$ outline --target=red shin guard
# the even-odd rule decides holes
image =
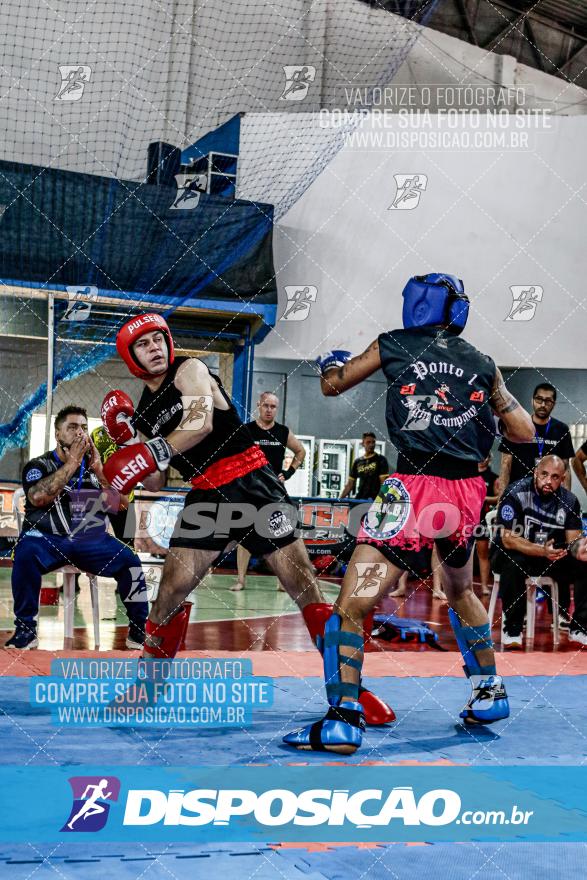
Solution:
[[[173,659],[178,652],[186,631],[191,607],[191,603],[184,603],[176,614],[166,623],[158,625],[148,619],[146,623],[146,637],[143,649],[143,658],[152,659]]]
[[[318,637],[322,638],[324,635],[324,630],[326,622],[332,614],[333,608],[332,604],[322,603],[311,603],[302,608],[302,615],[314,645]]]
[[[183,608],[187,609],[187,613],[185,616],[185,622],[180,642],[179,651],[186,651],[186,640],[191,610],[193,606],[193,602],[187,602],[187,601],[183,603]]]
[[[393,722],[396,718],[395,714],[392,709],[372,692],[361,687],[359,693],[359,701],[363,707],[366,723],[371,726],[375,726]],[[313,642],[316,644],[316,639],[324,637],[324,629],[326,622],[332,613],[333,607],[326,603],[309,603],[302,611],[303,617]],[[363,637],[366,644],[370,641],[373,623],[373,612],[370,612],[365,619],[363,629]]]
[[[323,637],[325,624],[332,614],[333,606],[326,603],[310,603],[304,607],[302,611],[303,617],[313,642],[316,643],[317,637]],[[373,627],[373,618],[374,612],[370,612],[364,620],[363,631],[363,637],[366,645],[371,639],[371,635]]]

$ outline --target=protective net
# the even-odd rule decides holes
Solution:
[[[36,0],[26,5],[6,0],[2,11],[5,51],[0,73],[0,277],[4,286],[0,298],[5,320],[0,330],[5,351],[26,352],[49,338],[46,290],[59,290],[54,323],[54,385],[95,369],[112,355],[115,332],[128,314],[155,307],[169,315],[186,302],[228,302],[238,317],[251,303],[269,324],[277,296],[271,249],[272,222],[283,216],[341,148],[345,129],[320,125],[320,110],[370,108],[374,90],[390,80],[408,55],[436,2],[399,2],[394,11],[360,0],[291,0],[199,3],[194,0],[90,3],[82,7],[59,0],[49,5]],[[45,355],[35,359],[35,369],[15,371],[14,381],[1,397],[0,451],[23,442],[29,415],[43,404],[47,388],[41,383]],[[230,316],[207,337],[206,348],[217,352],[219,339],[233,338],[236,324]]]

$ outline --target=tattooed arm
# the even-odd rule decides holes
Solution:
[[[27,496],[32,505],[36,507],[45,507],[54,501],[56,497],[60,494],[75,472],[68,464],[64,464],[63,466],[53,473],[34,484],[28,491]]]
[[[363,353],[351,359],[341,367],[334,367],[321,377],[321,391],[324,396],[336,396],[358,384],[381,368],[381,361],[378,340],[375,340]]]
[[[535,427],[529,414],[524,410],[516,399],[507,389],[500,370],[497,367],[489,404],[500,420],[504,437],[512,442],[522,443],[534,441],[535,436]]]
[[[500,499],[509,486],[511,479],[512,454],[502,452],[501,457],[498,500]]]
[[[69,449],[63,449],[66,459],[64,463],[58,470],[34,483],[27,491],[27,498],[34,507],[45,507],[54,501],[80,467],[82,459],[88,448],[89,442],[87,435],[75,439]]]

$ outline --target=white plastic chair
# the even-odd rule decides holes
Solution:
[[[72,565],[65,565],[55,571],[63,573],[64,638],[64,650],[72,650],[74,639],[75,580],[76,575],[84,572]],[[100,646],[100,633],[99,620],[100,622],[98,583],[96,576],[86,573],[89,579],[90,597],[91,601],[95,649],[98,650]],[[21,507],[21,501],[24,497],[24,489],[21,487],[14,492],[12,503],[12,509],[15,514],[19,536],[21,531],[24,517]]]
[[[525,581],[526,589],[526,641],[527,647],[532,647],[535,635],[536,600],[536,591],[537,587],[549,589],[552,598],[553,620],[553,644],[558,645],[560,641],[559,597],[558,584],[551,576],[528,576]],[[496,604],[499,590],[500,576],[495,574],[488,612],[490,626],[493,626]]]

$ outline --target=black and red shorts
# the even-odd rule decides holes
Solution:
[[[207,471],[208,478],[198,477],[191,482],[197,486],[188,493],[183,510],[177,521],[170,543],[170,548],[179,547],[194,549],[223,551],[234,541],[244,547],[255,557],[264,556],[290,544],[297,539],[297,506],[292,503],[282,483],[267,463],[250,469],[244,466],[245,473],[224,483],[223,479],[231,475],[219,462],[214,472]],[[211,481],[217,477],[223,485],[214,486]]]

